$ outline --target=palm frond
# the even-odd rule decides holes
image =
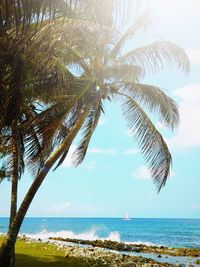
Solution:
[[[178,126],[180,120],[179,119],[179,113],[176,104],[173,99],[166,95],[163,90],[162,90],[158,87],[146,84],[129,82],[124,82],[121,87],[120,85],[119,88],[119,92],[120,92],[124,93],[130,96],[136,101],[146,108],[151,112],[156,115],[158,115],[160,120],[163,125],[173,129]]]
[[[120,64],[114,64],[110,66],[108,66],[106,65],[103,70],[105,74],[104,74],[107,79],[111,79],[114,81],[120,81],[118,82],[125,80],[125,81],[128,80],[134,82],[135,82],[140,78],[142,74],[142,70],[139,66],[135,65],[131,64],[133,65],[124,64],[118,63]]]
[[[72,140],[67,147],[66,147],[64,152],[62,154],[58,162],[53,170],[54,171],[60,166],[61,166],[68,154],[70,146],[71,146],[72,142]]]
[[[149,17],[147,13],[145,13],[137,19],[133,24],[121,37],[114,46],[110,53],[110,56],[114,58],[116,58],[116,57],[121,51],[123,49],[126,42],[134,37],[136,33],[142,29],[145,29],[149,27],[150,25],[150,21]]]
[[[4,136],[1,135],[0,138],[0,160],[1,164],[0,169],[0,184],[3,180],[7,179],[10,180],[11,176],[11,167],[8,163],[10,159],[10,155],[12,150],[11,149],[10,142],[10,138],[8,138]]]
[[[57,160],[59,160],[54,170],[56,169],[62,164],[66,157],[73,142],[75,137],[82,127],[89,111],[89,107],[85,105],[83,106],[82,106],[77,115],[76,120],[73,124],[67,136],[66,135],[63,141],[60,145],[62,148],[59,154],[60,154],[58,158],[57,156]],[[75,133],[74,139],[70,137],[74,134]],[[72,116],[72,119],[74,119],[74,116]]]
[[[18,148],[18,174],[19,180],[24,172],[25,166],[24,160],[25,154],[24,138],[24,137],[21,131],[19,131]]]
[[[100,116],[103,109],[101,101],[96,105],[91,107],[90,111],[89,111],[88,115],[85,120],[83,127],[83,137],[75,152],[74,153],[74,164],[77,166],[82,163],[84,159],[92,136],[96,128],[99,121]]]
[[[30,28],[36,30],[40,28],[43,22],[48,21],[49,22],[54,20],[57,18],[69,16],[73,16],[74,10],[73,12],[75,1],[67,0],[25,0],[27,1],[19,0],[10,1],[6,0],[1,0],[0,24],[1,28],[0,35],[11,29],[15,29],[15,33],[21,32],[24,34],[26,34]]]
[[[29,167],[29,169],[34,175],[36,171],[40,170],[43,165],[52,152],[65,140],[73,127],[77,121],[79,116],[82,109],[82,105],[78,103],[77,104],[75,100],[69,103],[61,102],[55,104],[34,117],[33,119],[24,124],[24,132],[26,145],[26,154],[27,156],[26,161]],[[65,150],[64,150],[61,156],[61,160],[59,161],[58,165],[55,169],[61,164],[64,159],[66,155]],[[70,147],[66,147],[66,151]]]
[[[119,24],[120,25],[128,23],[128,22],[132,16],[134,10],[138,8],[140,3],[139,2],[141,1],[137,0],[114,0],[114,9],[113,14],[114,12],[114,16],[113,20],[115,24]]]
[[[170,174],[170,168],[172,160],[171,155],[165,142],[163,138],[157,130],[142,108],[138,105],[136,101],[124,95],[127,99],[123,104],[123,114],[128,122],[128,126],[138,141],[139,143],[139,147],[150,169],[152,177],[156,185],[158,192],[159,192],[166,182]]]
[[[25,138],[26,146],[26,161],[30,169],[33,174],[39,170],[46,160],[54,148],[53,143],[53,139],[56,133],[61,126],[65,116],[66,112],[65,106],[60,103],[48,109],[39,114],[25,124],[23,126],[23,130]]]
[[[5,165],[2,165],[0,168],[0,183],[5,180],[5,179],[10,180],[11,174],[9,170],[7,169],[6,169]]]
[[[128,62],[131,64],[137,64],[143,69],[145,74],[148,71],[154,73],[158,71],[164,67],[164,62],[171,64],[177,64],[178,67],[183,71],[188,72],[190,68],[190,65],[189,60],[184,50],[178,46],[170,42],[164,41],[157,41],[153,43],[152,44],[137,48],[127,53],[119,59],[123,62]]]
[[[113,22],[116,23],[122,23],[126,22],[128,18],[130,18],[131,11],[132,11],[134,7],[133,4],[133,0],[108,0],[110,1],[104,0],[79,0],[80,4],[83,8],[80,8],[82,17],[89,21],[96,21],[96,22],[101,24],[102,25],[113,26]]]

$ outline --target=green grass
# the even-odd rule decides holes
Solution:
[[[84,263],[81,259],[73,258],[66,258],[63,250],[58,249],[55,245],[51,244],[39,243],[27,243],[22,240],[18,240],[16,246],[16,267],[67,267],[76,267],[74,266],[81,267],[87,267],[91,266],[91,265]],[[3,237],[0,237],[0,246],[2,242]]]

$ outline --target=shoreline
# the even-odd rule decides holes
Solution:
[[[106,241],[97,240],[93,241],[77,239],[61,238],[62,237],[54,238],[48,238],[50,240],[34,239],[24,236],[17,239],[17,247],[23,247],[23,249],[17,249],[17,254],[21,255],[24,253],[30,255],[33,248],[42,251],[41,257],[43,258],[47,252],[48,257],[54,257],[54,251],[59,254],[55,257],[60,257],[60,267],[71,266],[82,266],[87,267],[92,266],[96,267],[101,266],[115,267],[119,266],[142,267],[158,267],[193,266],[200,266],[200,249],[170,248],[162,246],[159,247],[153,246],[130,244],[119,242],[104,240]],[[169,262],[172,257],[176,259],[182,259],[182,262]],[[36,266],[34,265],[23,265],[23,258],[20,266]],[[68,262],[75,262],[75,265],[68,265]],[[3,234],[0,238],[0,244],[3,238]],[[34,253],[38,256],[38,250]],[[48,267],[48,264],[40,266]],[[155,257],[152,257],[153,253]],[[58,265],[52,265],[56,267]]]
[[[88,266],[96,267],[101,266],[116,267],[120,266],[133,267],[174,267],[178,265],[171,264],[166,262],[161,263],[150,258],[146,258],[141,256],[136,256],[128,255],[120,253],[115,253],[112,251],[105,250],[105,248],[99,247],[88,247],[74,246],[75,243],[67,244],[61,244],[59,240],[53,240],[49,238],[51,241],[36,240],[24,237],[25,238],[19,238],[20,241],[24,242],[28,245],[37,243],[43,245],[45,250],[48,250],[48,247],[55,246],[59,251],[64,252],[65,258],[69,259],[74,258],[83,262]],[[76,244],[79,245],[81,244]]]
[[[58,238],[53,237],[49,237],[49,240],[52,240],[66,242],[84,245],[90,245],[93,247],[99,247],[111,250],[119,251],[131,252],[135,252],[140,253],[138,252],[161,254],[173,256],[179,256],[196,257],[200,257],[200,247],[199,249],[191,248],[171,248],[164,246],[156,246],[141,244],[134,244],[124,242],[120,242],[108,240],[88,240],[76,239],[57,237]]]
[[[120,266],[121,267],[172,267],[177,266],[172,264],[164,263],[159,263],[154,260],[141,257],[132,256],[116,253],[106,251],[102,248],[85,248],[77,246],[63,245],[56,243],[52,243],[49,241],[35,240],[25,237],[17,239],[16,248],[16,267],[36,267],[34,266],[46,267],[50,266],[57,267],[68,267],[66,266],[75,267],[96,267],[101,266],[116,267]],[[3,236],[0,236],[0,243],[2,242]]]
[[[80,256],[84,261],[89,262],[91,266],[105,266],[117,266],[119,265],[112,265],[118,262],[120,264],[119,266],[145,266],[160,267],[158,266],[172,267],[177,266],[184,267],[188,266],[191,267],[196,266],[194,267],[200,266],[200,249],[180,248],[170,248],[162,246],[150,246],[142,244],[130,244],[108,240],[95,240],[91,241],[89,240],[75,239],[56,237],[58,238],[52,238],[50,236],[48,242],[41,239],[35,240],[28,238],[32,242],[38,242],[48,244],[53,244],[57,246],[65,251],[67,257],[79,258]]]
[[[122,255],[126,255],[133,256],[138,258],[141,257],[147,259],[152,259],[161,266],[166,266],[161,264],[167,263],[172,265],[168,266],[200,266],[200,249],[182,248],[171,248],[163,246],[152,246],[141,244],[128,244],[126,243],[107,240],[101,241],[103,240],[92,240],[94,241],[78,239],[62,238],[51,238],[50,236],[49,240],[50,240],[67,244],[73,244],[80,245],[93,248],[101,248],[112,253],[118,253]]]

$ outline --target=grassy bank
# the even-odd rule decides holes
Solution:
[[[17,267],[64,267],[68,266],[73,267],[77,266],[84,267],[89,267],[90,265],[86,263],[85,263],[80,259],[69,257],[71,258],[66,258],[65,254],[63,250],[58,249],[58,247],[52,244],[39,243],[35,242],[25,242],[22,240],[18,240],[16,246],[16,262]],[[0,237],[0,246],[2,242],[3,237]]]

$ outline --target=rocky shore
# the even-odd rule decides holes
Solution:
[[[63,248],[65,251],[66,257],[73,257],[80,258],[91,266],[94,267],[106,266],[113,267],[159,267],[163,266],[168,267],[176,266],[177,265],[172,265],[168,263],[159,263],[149,258],[138,257],[121,254],[118,254],[110,252],[106,252],[104,249],[100,248],[90,248],[76,247],[64,246]]]
[[[150,258],[146,258],[139,256],[139,257],[127,255],[120,253],[116,253],[107,251],[103,248],[95,247],[87,247],[75,246],[67,244],[63,244],[60,242],[55,242],[45,241],[38,239],[37,241],[23,236],[24,237],[18,238],[18,242],[24,242],[30,250],[30,246],[34,246],[37,244],[42,246],[42,250],[49,255],[56,249],[62,257],[62,263],[65,258],[67,264],[70,259],[80,263],[76,266],[101,267],[105,266],[110,267],[173,267],[178,266],[173,264],[165,263],[161,263],[154,260]],[[54,239],[52,237],[51,240],[61,241],[58,238]],[[71,266],[70,264],[65,266]]]
[[[29,246],[38,243],[38,245],[42,245],[43,249],[42,250],[50,255],[54,249],[51,249],[53,245],[59,253],[62,257],[62,261],[66,262],[71,261],[79,262],[80,263],[76,266],[97,267],[105,266],[110,267],[176,267],[189,267],[200,266],[199,257],[191,262],[180,264],[167,262],[168,258],[167,254],[179,256],[180,255],[189,255],[194,257],[199,254],[199,250],[181,249],[175,249],[164,247],[147,246],[143,245],[126,244],[121,242],[117,242],[106,240],[105,241],[99,240],[92,241],[86,240],[74,239],[66,238],[66,239],[58,237],[59,238],[50,238],[49,237],[50,241],[46,241],[39,239],[37,241],[24,236],[18,239],[24,242]],[[153,258],[144,257],[139,254],[134,256],[125,254],[126,253],[122,251],[132,252],[143,252],[156,253],[156,258],[152,259]],[[163,258],[161,263],[159,258]],[[73,245],[78,243],[78,246]],[[195,253],[191,253],[191,251]],[[87,246],[80,246],[85,245]]]
[[[93,247],[105,248],[111,250],[120,251],[131,252],[152,253],[160,255],[180,256],[195,257],[200,257],[200,249],[180,248],[170,248],[162,246],[148,246],[141,244],[142,245],[134,244],[127,244],[122,242],[118,242],[107,240],[101,241],[103,240],[96,240],[92,241],[88,240],[75,239],[56,237],[58,238],[51,238],[51,237],[48,239],[52,240],[68,242],[85,245],[89,245]]]

